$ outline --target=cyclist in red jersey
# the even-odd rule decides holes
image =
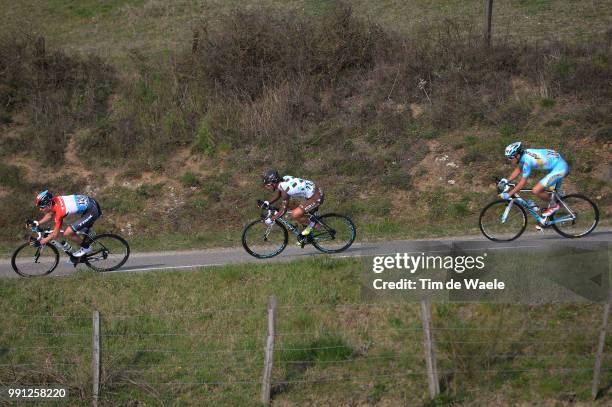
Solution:
[[[71,255],[75,257],[80,257],[92,251],[90,246],[91,240],[88,235],[90,228],[102,213],[99,204],[92,198],[85,195],[78,195],[54,196],[47,190],[39,193],[36,198],[36,206],[45,214],[40,220],[34,222],[37,226],[48,222],[54,218],[55,224],[52,233],[48,236],[36,243],[43,245],[58,238],[64,218],[69,215],[80,214],[81,218],[67,227],[64,231],[63,236],[81,245],[81,249]],[[77,232],[84,233],[84,237],[79,236]]]

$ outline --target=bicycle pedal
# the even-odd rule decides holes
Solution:
[[[80,263],[84,263],[84,256],[82,257],[78,257],[70,256],[67,262],[68,264],[72,264],[76,269],[76,266]]]
[[[297,245],[301,247],[299,248],[304,248],[304,247],[308,242],[308,238],[304,236],[300,235],[299,235],[297,239]]]

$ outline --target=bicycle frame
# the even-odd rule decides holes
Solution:
[[[33,227],[31,231],[37,234],[37,240],[41,240],[41,238],[45,237],[52,233],[50,229],[42,230],[38,229],[37,227]],[[66,253],[68,253],[63,247],[63,246],[59,241],[55,240],[51,240],[49,243],[56,247],[57,249],[62,251]],[[37,252],[36,260],[42,253],[45,247],[46,246],[41,246]],[[63,235],[64,231],[62,228],[59,233]]]
[[[281,223],[290,231],[295,235],[297,236],[301,233],[297,227],[283,217],[276,219]]]
[[[281,224],[282,224],[298,238],[301,236],[301,231],[294,225],[283,216],[277,219]],[[319,217],[312,213],[308,213],[309,220],[315,222],[320,225],[324,227],[328,233],[333,233],[329,229],[329,227],[322,222]],[[273,225],[270,225],[266,232],[266,238],[271,230]],[[288,211],[287,214],[291,214],[291,211]],[[270,211],[270,213],[274,211]]]
[[[528,211],[536,221],[542,225],[549,226],[553,224],[561,223],[575,220],[576,216],[572,210],[567,206],[556,191],[552,191],[553,198],[565,208],[569,214],[568,215],[550,220],[546,217],[541,216],[527,204],[525,200],[517,194],[510,200],[508,205],[504,211],[501,220],[503,224],[506,220],[512,205],[516,203]],[[523,189],[518,192],[532,192],[528,189]]]
[[[62,251],[72,259],[73,257],[72,252],[65,250],[62,243],[56,240],[51,240],[49,243],[56,247],[58,250]],[[32,228],[32,232],[37,233],[37,240],[47,236],[51,233],[50,229],[41,230],[37,228]],[[103,249],[101,249],[83,256],[83,259],[88,258],[92,258],[96,255],[102,252],[105,259],[106,257],[104,251],[105,247],[103,245]],[[45,246],[41,246],[37,252],[35,258],[35,262],[37,262],[39,257],[43,253]],[[94,235],[91,232],[90,234],[79,231],[78,230],[77,235],[86,236],[92,239]],[[60,234],[64,234],[64,229],[60,229]]]

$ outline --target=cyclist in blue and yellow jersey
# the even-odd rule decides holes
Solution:
[[[266,224],[271,225],[280,217],[286,213],[291,198],[301,198],[306,200],[293,209],[292,207],[291,217],[304,227],[302,232],[302,236],[308,236],[312,231],[314,224],[308,224],[307,213],[315,211],[324,201],[324,197],[323,190],[311,181],[286,175],[281,178],[276,170],[267,170],[263,176],[263,183],[265,189],[276,194],[269,201],[265,201],[263,206],[266,207],[282,198],[282,205],[277,214],[270,218],[266,219]]]
[[[505,155],[512,163],[518,166],[507,179],[503,179],[499,182],[506,184],[521,175],[521,178],[513,189],[499,195],[503,199],[509,199],[524,187],[531,174],[532,170],[544,170],[549,172],[533,187],[532,192],[543,200],[549,203],[548,207],[541,215],[547,217],[555,213],[560,207],[558,202],[554,202],[553,197],[547,190],[559,190],[562,182],[569,172],[569,167],[567,163],[558,152],[548,149],[524,149],[521,142],[516,142],[507,146],[505,150]]]

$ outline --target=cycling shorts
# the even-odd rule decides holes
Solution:
[[[324,199],[324,194],[322,188],[316,188],[315,193],[308,199],[298,206],[307,213],[311,212],[315,210],[323,203]]]
[[[564,177],[568,175],[569,171],[569,166],[565,161],[561,161],[556,164],[548,174],[539,181],[543,186],[550,190],[559,190],[563,181]]]
[[[95,200],[90,198],[88,207],[79,220],[71,224],[71,228],[76,232],[81,232],[85,234],[89,233],[90,229],[94,223],[102,214],[101,209],[99,205]]]

